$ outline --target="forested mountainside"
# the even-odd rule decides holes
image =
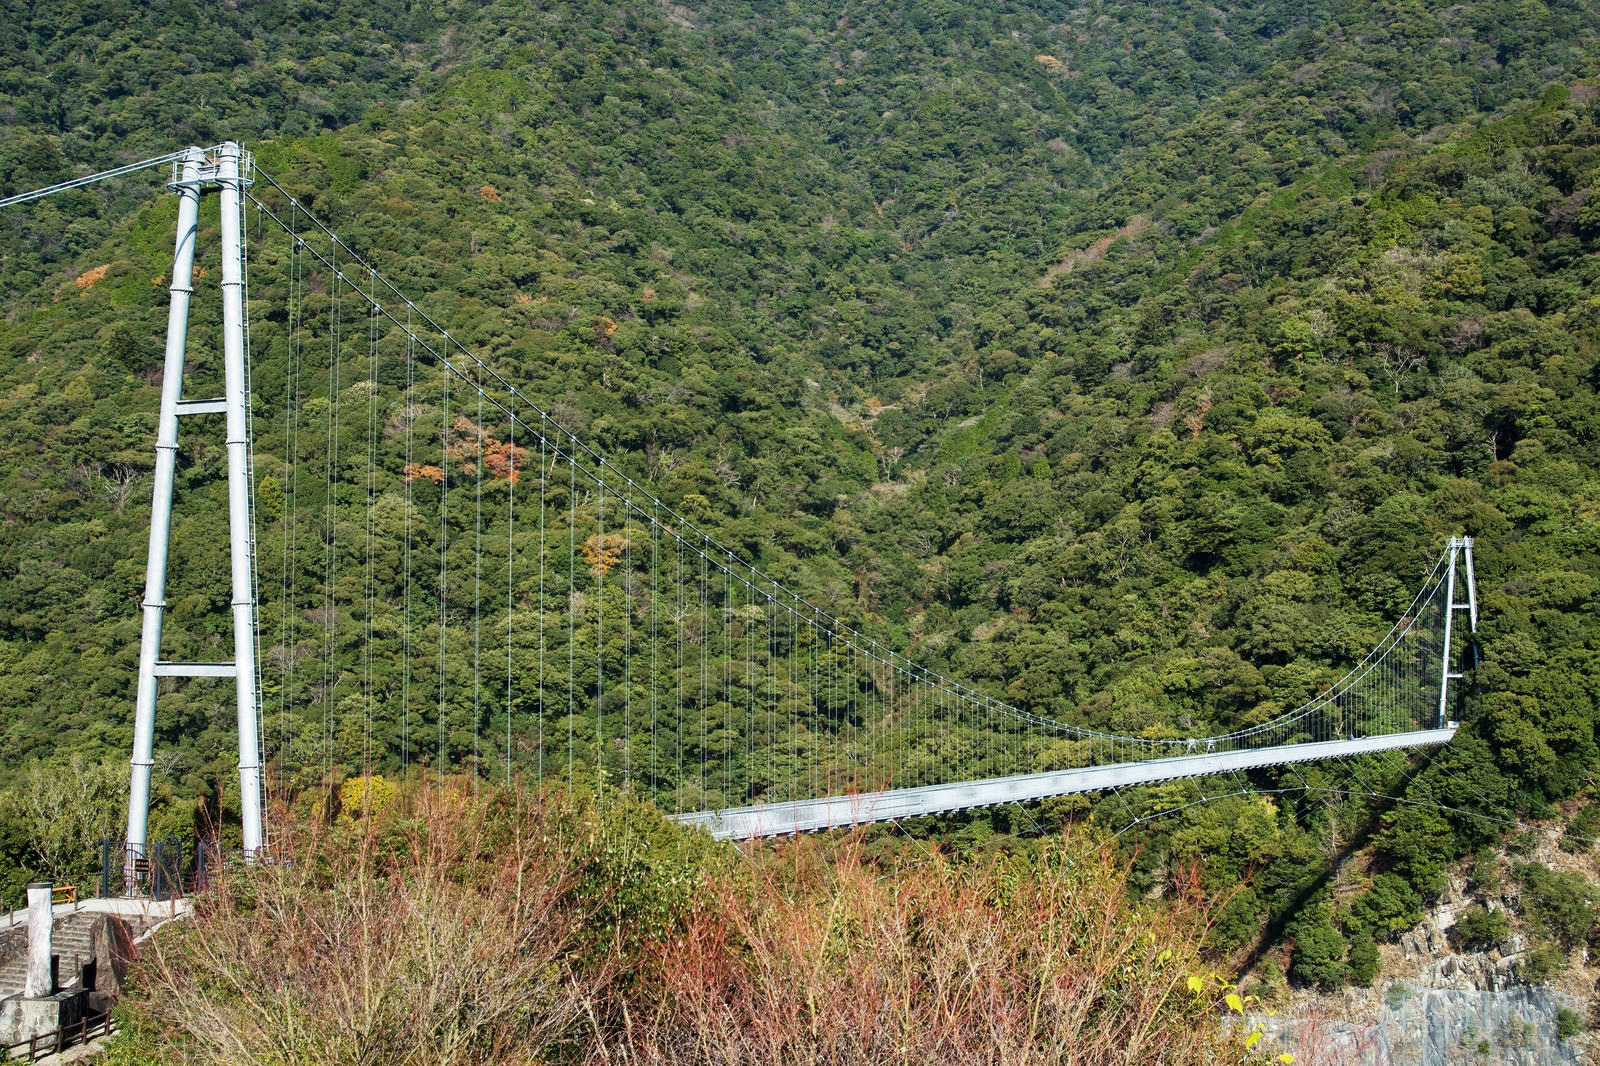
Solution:
[[[1186,857],[1203,856],[1213,889],[1250,875],[1214,936],[1224,949],[1288,930],[1300,979],[1332,984],[1370,974],[1373,947],[1442,889],[1445,864],[1497,841],[1508,819],[1565,817],[1573,847],[1589,846],[1600,575],[1600,201],[1600,13],[1584,2],[869,5],[707,3],[496,5],[6,4],[1,78],[0,196],[195,142],[242,139],[258,162],[520,388],[727,543],[892,646],[1031,711],[1127,733],[1235,728],[1297,705],[1377,642],[1452,533],[1478,536],[1483,661],[1455,743],[1411,764],[1353,762],[1284,778],[1426,799],[1415,803],[1236,796],[1156,820],[1138,845],[1137,890],[1158,889]],[[61,196],[0,215],[0,509],[0,766],[126,758],[173,200],[139,177]],[[179,695],[162,720],[164,827],[187,827],[197,802],[229,787],[232,718],[220,707]],[[199,575],[218,566],[225,518],[218,453],[190,452],[180,477],[200,504],[180,517],[174,637],[203,643],[221,632]],[[1570,895],[1577,918],[1540,934],[1570,948],[1595,927],[1586,894],[1530,881],[1529,897]],[[37,867],[19,797],[0,837],[12,883]],[[282,391],[284,349],[262,323],[258,386]],[[1364,841],[1360,861],[1331,878],[1328,833]],[[1105,810],[1106,820],[1176,806],[1154,788]],[[996,830],[982,818],[929,829],[968,842]],[[1046,824],[1076,809],[1064,802],[1035,813]]]

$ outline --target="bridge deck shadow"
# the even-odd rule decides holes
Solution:
[[[1241,951],[1236,964],[1237,972],[1241,975],[1251,972],[1271,947],[1283,941],[1289,923],[1317,893],[1327,887],[1347,860],[1369,845],[1383,817],[1398,805],[1393,797],[1370,797],[1376,800],[1373,814],[1359,831],[1346,840],[1329,856],[1326,864],[1316,875],[1306,879],[1263,925],[1259,935]],[[1417,773],[1430,766],[1441,753],[1433,750],[1424,756]]]

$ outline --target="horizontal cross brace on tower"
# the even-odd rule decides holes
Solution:
[[[227,409],[227,402],[225,398],[198,400],[178,400],[176,406],[176,413],[181,416],[209,414],[225,414]]]
[[[153,675],[157,677],[196,677],[229,678],[236,677],[238,672],[235,664],[230,662],[196,663],[185,663],[161,661],[154,665]]]

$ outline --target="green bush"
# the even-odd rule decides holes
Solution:
[[[1347,964],[1350,983],[1360,987],[1370,987],[1377,976],[1379,965],[1379,952],[1376,944],[1370,935],[1361,932],[1353,941],[1350,948]]]
[[[1565,952],[1555,945],[1544,945],[1529,951],[1518,964],[1517,972],[1524,980],[1535,984],[1544,983],[1565,970],[1569,961]]]
[[[1600,838],[1600,806],[1588,806],[1574,815],[1567,824],[1560,842],[1560,847],[1565,851],[1572,853],[1585,853],[1593,847],[1596,840]]]
[[[1375,878],[1372,886],[1352,900],[1344,916],[1345,925],[1353,933],[1367,933],[1374,937],[1379,937],[1403,930],[1414,924],[1421,917],[1422,899],[1404,878],[1392,873],[1383,873]]]
[[[1525,889],[1523,904],[1525,916],[1538,927],[1544,935],[1569,948],[1584,940],[1595,926],[1597,914],[1600,910],[1596,905],[1597,890],[1585,878],[1575,873],[1552,871],[1537,863],[1522,863],[1515,866],[1513,872],[1516,879]]]
[[[1349,973],[1344,960],[1347,948],[1347,941],[1333,926],[1329,907],[1324,903],[1303,909],[1286,931],[1296,946],[1289,973],[1292,979],[1303,984],[1314,984],[1324,989],[1336,989],[1348,981]]]
[[[1561,1039],[1565,1040],[1582,1032],[1584,1028],[1584,1019],[1579,1013],[1568,1008],[1560,1008],[1557,1013],[1557,1031]]]
[[[1465,950],[1497,942],[1504,938],[1509,931],[1509,921],[1503,912],[1492,910],[1482,906],[1473,906],[1462,912],[1449,932],[1450,941],[1459,950]]]

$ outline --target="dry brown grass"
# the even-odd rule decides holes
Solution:
[[[569,820],[512,792],[503,810],[477,803],[457,790],[428,789],[414,817],[340,831],[320,826],[291,826],[281,844],[281,861],[231,873],[198,900],[195,921],[175,925],[154,938],[138,965],[134,1005],[140,1030],[159,1061],[196,1064],[295,1063],[453,1064],[538,1062],[570,1038],[606,975],[601,966],[582,972],[566,963],[584,915],[572,892],[577,880]]]
[[[654,999],[636,1006],[621,1042],[628,1059],[653,1063],[829,1064],[880,1063],[1105,1064],[1197,1064],[1241,1061],[1242,1050],[1219,1029],[1216,983],[1207,979],[1201,994],[1191,991],[1188,978],[1207,972],[1195,949],[1205,924],[1200,910],[1186,904],[1143,912],[1126,904],[1121,868],[1104,854],[1062,840],[1030,867],[1007,864],[961,869],[940,860],[885,875],[847,847],[827,855],[803,843],[759,866],[749,884],[726,878],[713,883],[672,942],[661,945],[651,961]]]
[[[197,901],[195,918],[158,934],[138,966],[125,1036],[111,1063],[261,1064],[459,1064],[565,1062],[805,1064],[957,1063],[1178,1066],[1245,1061],[1241,1038],[1222,1026],[1221,987],[1197,953],[1207,916],[1195,902],[1129,905],[1122,868],[1102,850],[1068,838],[1044,844],[1036,857],[960,864],[934,856],[895,869],[869,863],[855,844],[803,840],[738,856],[629,808],[602,814],[483,785],[480,799],[458,784],[437,784],[371,818],[287,827],[278,861],[232,870]]]

